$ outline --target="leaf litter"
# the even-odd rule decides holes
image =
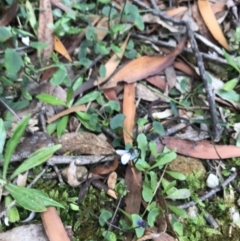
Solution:
[[[228,18],[232,13],[236,17],[236,4],[229,1],[199,1],[187,4],[183,1],[176,1],[176,6],[170,7],[166,1],[143,1],[133,0],[128,3],[116,1],[115,5],[103,5],[100,13],[96,11],[90,12],[94,5],[68,3],[64,4],[58,1],[40,0],[39,5],[32,3],[31,13],[33,18],[38,16],[37,40],[41,44],[37,45],[38,55],[33,47],[36,26],[30,21],[31,28],[25,24],[26,30],[33,44],[27,47],[31,64],[29,66],[18,63],[16,69],[11,73],[12,59],[5,56],[6,76],[12,79],[14,71],[21,77],[30,82],[27,86],[21,85],[19,92],[23,91],[21,99],[27,98],[29,104],[17,110],[1,91],[1,96],[10,110],[21,118],[30,113],[40,117],[32,117],[38,120],[37,128],[50,134],[43,135],[39,132],[28,134],[17,148],[11,159],[11,163],[25,159],[41,147],[61,143],[62,147],[48,162],[55,172],[57,179],[62,182],[61,175],[67,179],[66,183],[73,187],[84,186],[79,194],[79,209],[90,194],[92,186],[102,189],[117,203],[101,207],[97,212],[100,217],[102,208],[108,209],[112,214],[112,218],[104,221],[109,225],[98,239],[110,240],[108,235],[113,235],[116,240],[132,240],[136,234],[138,240],[173,240],[178,237],[182,240],[188,240],[196,234],[188,230],[189,221],[178,207],[198,206],[199,202],[186,202],[195,194],[201,201],[209,199],[204,208],[202,203],[200,210],[204,213],[214,210],[213,217],[219,220],[218,211],[225,217],[230,208],[225,202],[229,198],[226,186],[231,182],[237,193],[236,169],[230,169],[238,165],[240,155],[238,121],[239,96],[238,92],[239,50],[236,45],[239,41],[239,30],[232,28],[234,20]],[[49,208],[41,217],[49,240],[69,240],[58,216],[55,208]],[[206,188],[207,175],[201,176],[201,188],[190,186],[191,181],[197,185],[199,169],[187,164],[183,157],[191,157],[202,163],[202,168],[213,173],[221,183],[210,191]],[[5,36],[3,44],[10,34],[7,25],[15,26],[15,16],[21,4],[15,2],[11,5],[4,7],[5,12],[0,20]],[[152,227],[132,227],[131,215],[138,215],[148,222]],[[174,152],[183,158],[172,173],[167,158]],[[202,240],[208,240],[208,234],[205,229],[218,233],[219,229],[213,229],[205,223],[199,228]],[[191,168],[185,182],[179,183],[177,172],[183,174],[179,166]],[[121,157],[115,153],[119,149],[134,155],[129,155],[130,159],[121,163]],[[222,210],[211,201],[211,194],[221,200]],[[118,237],[114,234],[116,225],[124,231]],[[18,53],[18,47],[10,43],[8,47],[14,50],[13,54]],[[230,239],[226,230],[222,236],[222,240]],[[239,194],[235,194],[230,204],[235,204]],[[83,240],[94,240],[91,232]],[[106,136],[105,140],[97,135],[102,132]],[[169,199],[175,208],[168,209]],[[121,112],[125,117],[113,118]],[[108,176],[108,186],[102,180]],[[138,9],[150,11],[149,13],[141,13]],[[23,16],[18,15],[18,20],[25,21]],[[3,79],[3,83],[11,83],[9,79]],[[62,231],[57,233],[57,222]],[[198,214],[198,223],[204,215]],[[201,196],[200,192],[207,192],[206,196]],[[162,196],[161,201],[157,198],[160,192]],[[226,226],[231,224],[222,219]],[[222,46],[229,52],[221,51]],[[146,202],[143,197],[153,201]],[[224,194],[218,194],[224,188]],[[98,194],[99,199],[106,198]],[[119,221],[127,223],[121,226]],[[79,174],[83,169],[83,176]]]

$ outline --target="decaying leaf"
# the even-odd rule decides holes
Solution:
[[[63,116],[68,115],[71,113],[78,111],[84,111],[86,110],[86,106],[84,105],[80,105],[78,106],[74,106],[59,113],[53,116],[47,120],[47,123],[51,123],[56,120]]]
[[[103,155],[114,154],[115,150],[109,143],[95,135],[91,133],[86,132],[82,132],[80,133],[67,133],[62,136],[58,141],[58,142],[62,144],[62,148],[59,151],[60,154],[69,153],[76,154],[84,154]]]
[[[135,114],[136,110],[135,99],[135,84],[133,83],[131,84],[125,84],[124,89],[123,109],[123,113],[126,117],[124,121],[124,125],[123,134],[125,144],[128,143],[132,144],[132,140],[133,136],[132,137],[135,120]]]
[[[213,36],[225,49],[230,50],[230,48],[218,23],[213,13],[212,9],[208,0],[198,0],[198,4],[199,10],[203,19],[209,30]]]
[[[159,99],[159,98],[158,94],[152,91],[146,86],[140,83],[137,83],[136,88],[136,97],[141,99],[143,100],[150,101],[154,101],[158,99]]]
[[[113,75],[107,83],[102,87],[103,89],[116,87],[116,86],[120,81],[124,81],[128,83],[132,83],[156,74],[160,72],[169,66],[172,65],[177,55],[181,53],[183,48],[185,44],[185,37],[171,53],[165,56],[144,56],[137,59],[133,60],[127,64],[122,68],[114,75]]]
[[[62,222],[59,216],[55,207],[49,207],[48,206],[47,211],[41,213],[41,217],[45,231],[48,237],[49,241],[60,241],[58,240],[65,241],[70,241],[70,239],[67,234],[65,230]]]
[[[116,170],[118,166],[118,160],[116,159],[112,162],[108,162],[106,166],[106,164],[100,164],[95,167],[91,170],[91,174],[92,173],[100,175],[103,175],[108,174]]]
[[[236,157],[240,157],[240,148],[232,145],[214,145],[207,141],[201,141],[197,142],[186,140],[179,139],[172,137],[169,136],[167,137],[162,138],[162,143],[166,145],[169,149],[174,150],[178,153],[186,156],[203,159],[224,159]]]
[[[17,1],[14,1],[12,5],[7,9],[4,15],[0,20],[0,26],[5,26],[9,24],[14,17],[15,17],[19,7],[19,5]]]
[[[157,75],[153,75],[155,76],[151,76],[147,78],[146,77],[146,81],[151,84],[163,91],[164,91],[166,87],[166,83],[165,78],[164,80],[161,76]]]
[[[117,173],[115,172],[113,172],[109,175],[107,183],[109,188],[114,190],[117,180]]]
[[[67,168],[63,169],[62,174],[63,176],[66,180],[70,186],[74,187],[78,186],[88,178],[88,177],[91,178],[91,174],[87,175],[88,173],[88,171],[86,167],[84,166],[77,166],[75,165],[75,161],[72,161]]]
[[[95,86],[103,83],[111,76],[116,69],[120,62],[125,52],[125,51],[128,41],[130,35],[129,33],[126,39],[122,45],[121,48],[122,52],[118,54],[115,54],[115,52],[106,64],[105,63],[106,72],[106,76],[102,78],[100,77],[98,77],[98,80],[94,82],[94,84]]]
[[[54,36],[54,50],[59,53],[71,62],[72,60],[68,52],[65,47],[62,43],[60,39],[55,35]]]
[[[38,41],[43,42],[47,44],[47,47],[42,49],[39,54],[39,57],[46,61],[49,59],[53,51],[53,30],[50,26],[50,24],[53,24],[53,17],[52,13],[51,4],[50,0],[40,0],[39,7],[40,11],[39,12],[39,18],[38,37]]]

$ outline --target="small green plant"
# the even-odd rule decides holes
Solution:
[[[21,121],[18,125],[13,133],[11,138],[7,141],[5,146],[6,137],[6,132],[3,121],[4,120],[0,119],[0,130],[1,134],[0,141],[0,151],[1,159],[3,159],[3,168],[0,175],[0,184],[1,198],[2,196],[3,187],[9,194],[5,198],[5,205],[9,205],[9,204],[13,197],[19,205],[28,210],[37,212],[41,212],[45,211],[47,206],[55,206],[59,207],[64,208],[61,204],[48,197],[45,193],[39,190],[31,188],[23,187],[18,186],[12,183],[14,179],[20,174],[25,172],[43,163],[47,160],[52,156],[54,152],[61,148],[61,145],[57,145],[43,148],[38,150],[34,153],[17,168],[14,171],[9,177],[7,174],[11,157],[17,146],[27,126],[30,116],[29,115]],[[16,207],[7,211],[7,216],[10,221],[16,221],[18,214]],[[3,152],[4,145],[6,150]]]

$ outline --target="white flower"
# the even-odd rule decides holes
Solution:
[[[125,150],[116,150],[116,153],[121,156],[121,161],[123,165],[125,165],[131,160],[135,159],[138,155],[138,152],[135,148],[133,151]]]

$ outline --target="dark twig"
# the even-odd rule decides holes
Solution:
[[[113,223],[117,213],[119,209],[119,207],[122,201],[123,196],[121,194],[119,201],[118,199],[118,203],[114,213],[110,222],[110,224],[106,233],[104,237],[104,240],[106,240],[108,233],[110,230],[112,226],[112,222]]]
[[[217,187],[213,189],[209,192],[199,198],[200,201],[203,201],[209,198],[218,192],[223,188],[233,181],[236,177],[237,176],[237,172],[235,170],[230,176]],[[186,203],[182,205],[179,205],[178,208],[180,208],[185,209],[190,207],[196,205],[196,202],[192,201],[187,203]]]
[[[210,84],[208,80],[208,77],[205,71],[205,69],[202,56],[198,49],[198,47],[192,30],[188,22],[182,20],[176,19],[169,17],[160,11],[155,1],[151,0],[151,2],[155,9],[150,8],[140,0],[133,0],[133,2],[134,2],[140,6],[150,11],[155,15],[166,21],[168,21],[174,24],[182,26],[185,26],[187,30],[187,34],[190,41],[193,52],[197,61],[197,63],[202,80],[203,80],[207,95],[207,99],[209,104],[211,117],[212,121],[213,134],[213,138],[216,142],[220,140],[223,129],[219,122],[217,115],[216,107],[214,98],[214,94]]]
[[[133,33],[132,32],[131,37],[139,39],[145,41],[147,41],[153,44],[165,47],[171,48],[175,48],[176,46],[175,44],[160,40],[157,40],[152,38],[148,36],[146,36],[139,34]],[[228,64],[226,60],[220,57],[213,56],[202,52],[200,52],[200,53],[204,59],[214,61],[221,64]],[[193,54],[193,53],[192,49],[185,47],[183,48],[183,52],[190,53],[188,54]]]

